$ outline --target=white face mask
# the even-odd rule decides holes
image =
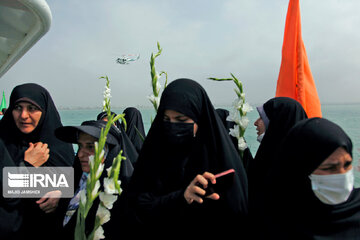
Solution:
[[[333,205],[342,203],[346,201],[350,195],[353,189],[354,183],[354,179],[353,168],[347,172],[343,174],[319,175],[315,174],[311,174],[309,177],[312,185],[312,189],[316,196],[319,200],[326,204]]]
[[[261,143],[262,140],[265,134],[265,132],[263,133],[257,137],[257,141]]]

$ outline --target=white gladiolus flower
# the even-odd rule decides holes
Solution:
[[[237,96],[237,98],[233,101],[232,106],[233,109],[226,118],[226,121],[233,122],[235,123],[234,127],[229,129],[229,134],[233,137],[237,138],[238,142],[238,149],[242,152],[248,147],[243,137],[246,129],[249,123],[249,119],[246,116],[247,113],[253,110],[249,103],[246,102],[245,97],[246,96],[243,90],[243,85],[241,81],[239,81],[231,72],[232,79],[226,78],[220,78],[222,79],[214,78],[210,78],[208,79],[219,81],[226,81],[231,80],[238,86],[234,90]]]
[[[235,125],[234,128],[230,128],[229,130],[230,130],[229,134],[234,137],[238,139],[240,138],[240,136],[239,125]]]
[[[244,132],[246,128],[247,128],[249,123],[249,119],[245,116],[248,112],[252,111],[254,109],[248,104],[250,103],[245,103],[245,93],[241,93],[239,98],[236,99],[233,103],[234,111],[231,111],[226,119],[227,121],[231,121],[235,122],[235,124],[234,128],[231,128],[229,134],[234,137],[238,138],[238,148],[240,151],[244,151],[247,147],[247,145],[243,137],[244,136],[240,136],[241,132],[240,129]],[[243,116],[240,116],[240,109],[241,109]]]
[[[253,110],[253,109],[250,105],[249,103],[245,103],[242,107],[242,110],[244,114],[245,114]]]
[[[118,196],[116,195],[111,194],[107,194],[103,192],[101,192],[99,196],[100,200],[107,209],[112,209],[114,202],[117,200]]]
[[[104,178],[104,185],[105,193],[109,194],[113,194],[118,193],[118,191],[115,186],[114,179]],[[121,183],[121,182],[119,179],[118,182],[119,186]]]
[[[103,149],[100,154],[99,157],[99,158],[101,161],[104,157],[105,153],[104,149]]]
[[[109,210],[101,205],[100,203],[97,211],[96,214],[96,215],[100,220],[100,224],[103,225],[103,224],[108,222],[110,219],[110,215],[111,215]]]
[[[152,94],[149,96],[148,95],[148,99],[154,104],[155,102],[156,106],[159,106],[160,98],[155,96]]]
[[[242,117],[240,121],[239,120],[239,124],[241,128],[242,130],[243,128],[243,130],[247,128],[249,121],[250,120],[246,117]]]
[[[115,189],[116,191],[115,185],[113,179],[108,178],[104,178],[104,188],[106,193],[109,194],[114,194],[116,193]]]
[[[111,89],[106,86],[105,85],[104,98],[107,99],[111,98]]]
[[[80,203],[83,205],[81,206],[85,206],[87,200],[86,197],[86,189],[84,189],[80,191]]]
[[[104,164],[102,163],[100,163],[99,168],[98,168],[95,176],[97,180],[101,175],[102,173],[104,168]]]
[[[105,238],[102,225],[110,221],[111,217],[111,214],[109,210],[113,208],[114,202],[118,199],[118,195],[112,195],[122,191],[119,187],[121,181],[117,180],[115,183],[115,177],[112,179],[105,178],[103,183],[105,192],[100,191],[101,184],[99,179],[101,176],[105,166],[101,161],[107,156],[108,152],[107,146],[103,149],[99,147],[99,141],[102,142],[106,141],[106,136],[101,136],[100,138],[94,145],[96,156],[92,155],[88,156],[88,162],[90,167],[90,171],[87,176],[86,188],[80,191],[79,204],[79,217],[77,219],[75,231],[75,239],[82,239],[83,237],[87,238],[83,227],[87,221],[86,217],[86,213],[88,213],[94,200],[99,196],[100,202],[97,209],[95,225],[91,233],[91,239],[99,240]],[[107,76],[103,77],[100,77],[106,80],[106,85],[103,94],[104,97],[103,102],[103,110],[109,112],[110,110],[110,106],[111,90],[109,86],[110,82]],[[151,96],[149,98],[154,104],[154,105],[159,103],[159,97]],[[114,175],[118,176],[118,164],[116,170],[109,167],[107,171],[109,175],[115,170]],[[156,83],[159,92],[162,85]],[[106,126],[109,127],[111,122]],[[117,119],[124,115],[120,115]],[[112,194],[105,194],[109,192]],[[122,155],[118,154],[121,158]],[[157,95],[156,91],[154,95]]]
[[[110,167],[106,169],[107,173],[107,176],[110,176],[112,168],[112,166],[110,166]]]
[[[247,148],[247,144],[244,139],[243,137],[242,137],[238,139],[238,149],[242,151],[243,151]]]
[[[97,240],[103,239],[105,238],[104,234],[104,230],[103,230],[102,226],[99,226],[96,230],[94,236],[94,238],[92,239]]]
[[[238,111],[236,110],[232,111],[231,111],[226,119],[226,121],[230,121],[235,122],[238,126],[240,119],[240,115]]]
[[[232,104],[235,109],[240,109],[243,105],[244,104],[243,99],[239,98],[236,98],[233,103],[234,104]]]
[[[94,155],[90,155],[92,156],[89,156],[89,164],[92,169],[94,165]]]
[[[94,188],[91,194],[92,199],[95,199],[96,195],[97,194],[100,187],[100,182],[98,179],[95,184]]]
[[[161,85],[159,81],[157,81],[156,84],[156,92],[159,93],[161,88]],[[160,76],[159,75],[159,77],[160,77]]]
[[[159,106],[160,102],[160,97],[157,97],[155,98],[156,106]]]

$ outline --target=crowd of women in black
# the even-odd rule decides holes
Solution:
[[[169,232],[178,236],[222,237],[230,236],[242,239],[360,239],[360,190],[354,187],[354,175],[352,165],[352,141],[337,124],[323,118],[308,118],[301,105],[295,100],[284,97],[273,98],[257,108],[259,116],[255,123],[260,146],[253,158],[249,148],[241,154],[237,147],[237,141],[228,134],[234,123],[225,121],[229,111],[222,109],[215,110],[205,90],[195,81],[188,79],[179,79],[170,83],[163,92],[157,114],[146,137],[140,112],[135,108],[128,108],[124,111],[127,124],[126,130],[120,121],[111,126],[106,142],[104,162],[106,168],[110,167],[113,159],[122,149],[126,159],[122,163],[120,173],[122,193],[111,210],[111,220],[103,225],[106,239],[119,239],[121,235],[132,236],[143,235],[158,237],[167,237]],[[94,143],[99,139],[101,130],[106,125],[107,113],[100,113],[95,120],[84,121],[80,126],[62,126],[59,114],[48,91],[37,84],[23,84],[14,88],[11,94],[9,107],[0,123],[0,162],[2,167],[11,166],[39,167],[44,166],[73,166],[75,191],[73,198],[0,198],[0,239],[73,239],[80,192],[85,187],[89,170],[89,156],[94,155]],[[86,235],[92,230],[96,211],[94,206],[89,212],[86,224]],[[224,183],[217,174],[230,169],[233,175]],[[75,155],[72,144],[78,144],[78,150]],[[1,171],[0,182],[4,178]]]

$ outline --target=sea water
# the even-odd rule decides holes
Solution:
[[[360,157],[360,104],[324,104],[322,107],[323,118],[326,118],[334,122],[343,128],[345,132],[349,135],[353,143],[353,163],[355,175],[355,185],[360,187],[360,174],[357,170],[358,161]],[[63,125],[65,126],[74,125],[72,126],[80,125],[83,121],[90,120],[96,120],[97,115],[101,112],[101,109],[72,109],[70,110],[59,110]],[[245,138],[254,157],[259,146],[259,144],[256,139],[256,129],[253,124],[259,116],[256,110],[254,110],[248,113],[249,125],[245,133]],[[138,108],[142,114],[145,131],[147,132],[151,125],[151,119],[154,119],[156,114],[153,108]],[[118,113],[122,113],[124,109],[122,108],[115,108],[111,111]],[[231,108],[222,106],[221,108],[229,109]]]

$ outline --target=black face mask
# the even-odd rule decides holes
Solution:
[[[179,145],[190,144],[193,142],[194,136],[194,123],[178,123],[164,122],[163,124],[164,130],[164,134],[168,143],[172,145]]]

